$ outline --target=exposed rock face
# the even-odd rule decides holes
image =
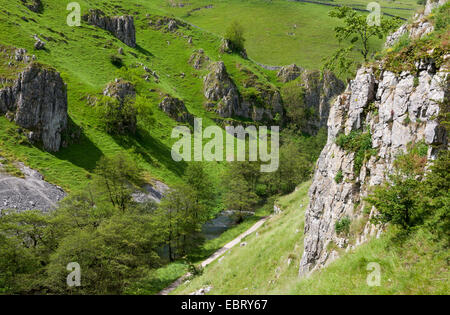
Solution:
[[[128,98],[134,98],[136,94],[135,89],[131,82],[124,80],[120,78],[116,78],[115,81],[108,83],[103,92],[104,95],[118,99],[121,102]]]
[[[38,13],[42,12],[42,8],[43,8],[41,0],[21,0],[22,2],[27,8],[36,13]]]
[[[158,181],[154,181],[152,184],[148,184],[143,187],[143,191],[136,192],[132,196],[135,202],[142,203],[150,201],[153,201],[157,203],[160,203],[169,189],[167,185],[162,182]]]
[[[414,16],[412,24],[405,24],[403,25],[393,33],[386,38],[385,47],[390,47],[394,45],[403,35],[407,34],[412,39],[417,39],[421,38],[430,33],[434,31],[434,26],[428,21],[427,17],[433,9],[437,8],[446,3],[449,0],[428,0],[426,4],[424,12],[420,14],[419,13]]]
[[[280,69],[277,75],[280,81],[286,83],[292,81],[296,79],[302,74],[303,70],[303,69],[294,64],[286,66],[284,66]]]
[[[0,159],[0,210],[10,209],[18,211],[33,210],[35,209],[43,211],[47,211],[53,208],[56,208],[57,203],[67,195],[60,187],[52,185],[45,181],[40,173],[27,167],[22,164],[18,165],[25,178],[18,178],[2,172],[1,157]]]
[[[209,101],[218,102],[217,111],[221,117],[232,117],[239,109],[240,103],[238,90],[234,83],[229,76],[223,62],[215,62],[210,65],[210,72],[204,79],[204,95]]]
[[[177,22],[174,20],[170,20],[167,26],[167,29],[171,32],[173,32],[177,30],[178,28]]]
[[[193,125],[194,121],[194,116],[189,113],[183,101],[173,97],[167,95],[159,105],[160,108],[172,118],[179,122],[189,123],[189,124]]]
[[[162,30],[165,32],[171,32],[178,33],[179,28],[183,28],[190,29],[190,26],[186,23],[180,20],[164,16],[152,16],[148,15],[146,18],[148,21],[148,25],[153,28],[158,30]]]
[[[210,65],[210,73],[204,79],[204,96],[211,102],[207,106],[212,108],[222,117],[227,118],[237,116],[251,119],[255,121],[269,120],[273,120],[278,112],[282,116],[283,110],[281,97],[278,90],[262,87],[258,85],[249,85],[245,87],[253,87],[259,92],[262,105],[250,98],[242,97],[233,81],[228,74],[223,62],[215,62]]]
[[[428,0],[425,6],[424,13],[423,13],[425,16],[430,14],[432,10],[441,6],[447,2],[449,0]]]
[[[205,54],[203,49],[198,49],[200,50],[195,50],[193,54],[191,56],[189,60],[189,64],[191,64],[195,69],[199,70],[201,69],[210,62],[210,58],[207,56]]]
[[[40,39],[37,35],[35,35],[33,36],[36,42],[35,41],[34,48],[37,50],[41,50],[45,48],[46,43]]]
[[[20,126],[30,131],[28,135],[29,139],[33,141],[42,141],[45,150],[52,151],[58,151],[61,144],[61,134],[66,129],[67,123],[67,95],[66,86],[61,78],[59,73],[52,69],[48,69],[36,63],[32,63],[20,74],[14,85],[6,87],[0,91],[0,113],[9,115]]]
[[[371,186],[380,184],[387,179],[387,174],[391,171],[397,154],[406,151],[408,143],[416,143],[422,140],[429,145],[428,158],[433,159],[436,153],[430,145],[446,144],[445,130],[435,121],[440,110],[439,103],[449,96],[448,65],[436,70],[433,60],[429,58],[417,64],[417,80],[412,73],[404,71],[399,75],[383,69],[378,78],[372,69],[361,68],[344,93],[338,97],[331,109],[328,121],[328,141],[318,160],[313,182],[309,192],[310,196],[310,203],[306,212],[304,252],[300,265],[300,274],[304,275],[323,266],[338,256],[338,251],[328,250],[330,244],[349,250],[366,241],[369,236],[378,235],[381,231],[366,220],[364,230],[351,245],[348,236],[337,235],[335,231],[335,223],[347,215],[353,221],[365,219],[362,209],[362,199],[367,195]],[[348,134],[353,131],[362,131],[368,129],[371,133],[372,147],[377,150],[377,154],[364,161],[358,175],[355,169],[355,153],[345,151],[334,142],[340,133]],[[342,172],[343,178],[338,184],[335,180],[337,173]],[[370,216],[375,212],[372,208]]]
[[[303,130],[309,134],[316,134],[319,129],[326,126],[332,101],[345,90],[345,85],[341,80],[337,79],[333,73],[328,71],[324,72],[322,79],[319,71],[309,71],[305,70],[301,75],[301,79],[304,89],[304,101],[307,107],[311,109],[314,115],[306,124]]]
[[[116,37],[120,40],[127,45],[131,47],[136,47],[136,34],[134,22],[134,18],[131,16],[112,16],[114,17],[106,16],[101,10],[95,9],[91,9],[89,13],[82,18],[90,24],[91,24],[99,27],[112,33]]]
[[[219,48],[219,52],[222,54],[227,53],[229,54],[234,53],[232,52],[237,50],[233,48],[233,44],[230,40],[223,38],[221,42],[221,44]],[[239,51],[239,55],[240,54],[242,58],[247,59],[249,58],[245,49],[243,49]]]

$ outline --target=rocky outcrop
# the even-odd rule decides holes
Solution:
[[[166,96],[158,106],[170,117],[175,120],[179,122],[188,123],[193,125],[194,121],[194,116],[189,113],[183,101],[179,99],[170,96]]]
[[[148,25],[153,28],[159,30],[163,30],[161,31],[168,32],[177,33],[179,29],[183,28],[190,29],[190,26],[186,23],[180,20],[164,16],[152,16],[148,15],[146,18],[148,21]]]
[[[413,23],[407,23],[403,25],[393,33],[386,38],[385,47],[392,47],[400,38],[406,34],[412,39],[419,39],[433,32],[434,28],[433,24],[428,20],[428,16],[432,10],[441,6],[449,0],[428,0],[425,6],[424,12],[416,14],[413,19]]]
[[[223,62],[216,62],[211,64],[209,68],[210,72],[204,79],[204,95],[209,102],[206,106],[216,111],[221,117],[226,118],[237,116],[251,119],[255,121],[269,121],[274,119],[277,113],[282,116],[283,112],[282,102],[280,94],[278,90],[274,88],[262,85],[254,80],[249,80],[249,83],[245,84],[245,88],[251,88],[259,95],[240,95],[238,89],[228,73]]]
[[[278,71],[277,76],[280,81],[284,83],[286,83],[292,81],[296,79],[301,75],[304,70],[293,63],[292,65],[284,66]]]
[[[150,184],[146,184],[142,189],[142,191],[139,191],[132,194],[133,200],[138,203],[143,203],[147,202],[152,201],[156,203],[160,203],[169,190],[168,186],[162,182],[156,180]]]
[[[231,117],[236,114],[239,110],[240,105],[239,94],[237,87],[229,76],[223,62],[216,62],[211,64],[209,68],[210,72],[204,79],[204,95],[208,100],[217,104],[216,111],[222,117]]]
[[[411,73],[404,70],[400,75],[383,69],[377,76],[372,68],[361,68],[344,93],[339,96],[331,108],[328,123],[328,141],[318,160],[313,182],[309,191],[310,203],[306,212],[304,251],[300,266],[300,274],[304,275],[327,264],[338,256],[339,250],[334,249],[349,250],[364,242],[370,237],[380,234],[380,229],[371,224],[368,220],[374,213],[375,209],[371,209],[370,215],[364,214],[363,207],[363,198],[368,195],[370,187],[380,184],[387,179],[387,175],[392,170],[394,160],[399,152],[405,152],[408,144],[423,141],[429,146],[428,159],[434,159],[436,152],[433,147],[437,145],[447,145],[445,132],[436,120],[440,110],[439,104],[449,97],[448,62],[450,56],[446,56],[447,63],[437,70],[433,58],[428,58],[416,63],[417,72]],[[348,135],[352,132],[362,134],[371,137],[372,154],[367,155],[360,165],[356,166],[355,153],[347,151],[336,144],[336,138],[341,134]],[[351,240],[348,236],[335,233],[335,223],[347,217],[353,222],[363,222],[363,230]]]
[[[43,8],[43,6],[41,0],[21,0],[21,1],[27,8],[36,13],[41,13]]]
[[[59,187],[51,184],[45,181],[42,175],[38,172],[25,166],[20,163],[17,166],[23,174],[23,178],[16,177],[3,172],[2,158],[0,156],[0,210],[13,210],[17,211],[34,210],[40,210],[45,212],[56,207],[58,202],[64,198],[67,194]]]
[[[36,63],[31,63],[25,70],[18,75],[18,79],[11,85],[0,90],[0,113],[5,114],[17,123],[19,126],[28,130],[28,138],[33,142],[42,141],[45,150],[50,151],[56,151],[60,150],[62,132],[67,128],[67,93],[66,86],[59,73],[54,70]]]
[[[441,6],[447,2],[449,0],[428,0],[426,3],[425,8],[423,14],[426,16],[430,14],[431,14],[432,10]]]
[[[136,47],[136,34],[134,22],[134,18],[128,15],[124,16],[106,16],[101,10],[95,9],[91,9],[88,14],[83,16],[83,20],[90,24],[101,28],[111,33],[120,40],[127,45],[131,47]]]
[[[198,49],[200,50],[195,50],[193,54],[191,56],[189,60],[189,64],[190,64],[195,68],[193,69],[199,70],[209,64],[210,60],[210,59],[205,53],[203,49]]]
[[[233,48],[233,44],[230,40],[223,38],[220,45],[219,49],[219,53],[224,54],[224,53],[231,54],[234,52],[238,51],[240,55],[242,58],[247,59],[249,58],[245,49],[241,49],[239,50],[234,47]]]
[[[115,98],[120,102],[122,103],[128,98],[134,98],[136,94],[135,88],[131,82],[125,80],[120,78],[116,78],[113,82],[108,83],[103,92],[103,95]]]
[[[34,48],[37,50],[41,50],[45,49],[45,47],[46,43],[40,39],[37,35],[34,35],[33,37],[35,40]]]
[[[319,71],[312,71],[304,70],[301,75],[301,82],[304,92],[304,103],[313,115],[304,125],[302,131],[311,134],[316,134],[320,128],[327,126],[330,108],[335,98],[345,90],[345,84],[335,76],[332,72],[326,71],[324,72],[322,78]]]

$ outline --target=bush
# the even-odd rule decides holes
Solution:
[[[191,274],[195,277],[195,276],[199,276],[203,274],[203,268],[200,266],[196,266],[195,264],[189,263],[189,265],[188,269]]]
[[[425,213],[421,203],[426,200],[422,180],[425,174],[425,167],[427,163],[427,157],[420,155],[424,153],[423,144],[419,143],[412,148],[410,147],[408,153],[398,156],[394,163],[394,171],[389,177],[390,181],[376,188],[373,192],[366,200],[378,210],[378,214],[371,221],[375,223],[391,223],[398,226],[404,230],[407,230],[412,227],[423,223]]]
[[[125,134],[130,133],[134,134],[136,132],[137,116],[137,109],[135,108],[134,101],[130,99],[126,99],[125,101],[121,102],[114,98],[104,96],[98,100],[96,105],[100,115],[100,119],[102,123],[103,129],[110,134],[117,134],[121,135]]]
[[[349,217],[347,216],[345,216],[345,217],[335,223],[335,230],[337,234],[342,234],[340,233],[348,234],[349,232],[351,221]]]
[[[244,30],[242,26],[239,22],[235,21],[233,21],[227,29],[224,38],[230,42],[231,46],[232,47],[230,47],[233,51],[238,52],[244,51],[244,45],[245,41],[244,34]]]
[[[281,94],[283,101],[287,117],[290,123],[299,129],[305,127],[309,117],[309,113],[305,104],[304,99],[305,92],[303,87],[301,85],[299,80],[296,80],[285,84],[281,89]]]
[[[336,144],[340,147],[347,151],[355,153],[354,164],[354,171],[356,176],[358,176],[360,172],[362,166],[365,161],[371,156],[375,154],[375,152],[372,148],[372,140],[370,131],[365,132],[357,131],[352,131],[349,135],[341,134],[336,138]]]
[[[344,177],[341,168],[337,173],[335,177],[335,182],[339,184],[340,183],[341,183]]]

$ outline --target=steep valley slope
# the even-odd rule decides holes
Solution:
[[[443,28],[435,23],[439,16],[448,16],[449,3],[428,1],[425,12],[432,15],[417,14],[413,23],[402,27],[410,40],[401,44],[400,36],[389,38],[398,44],[386,49],[379,60],[361,67],[355,77],[331,107],[328,122],[328,141],[319,158],[307,199],[305,184],[290,195],[280,198],[276,204],[282,212],[269,221],[261,232],[248,238],[246,246],[236,249],[225,258],[207,269],[203,275],[180,287],[175,293],[187,294],[206,286],[212,287],[210,294],[411,294],[448,294],[448,251],[433,244],[426,233],[411,234],[409,240],[401,244],[395,243],[395,229],[387,225],[375,225],[371,219],[378,211],[364,200],[374,188],[389,180],[396,158],[414,146],[419,146],[430,165],[436,158],[439,151],[448,149],[448,135],[440,117],[448,115],[449,69],[448,24]],[[367,280],[372,269],[367,269],[371,262],[381,267],[381,285],[369,286]],[[348,221],[348,232],[338,231],[336,227],[343,221]]]

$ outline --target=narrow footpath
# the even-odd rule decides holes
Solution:
[[[245,237],[259,229],[271,216],[267,216],[262,218],[250,228],[246,231],[228,243],[218,250],[211,256],[207,259],[202,262],[201,265],[203,268],[216,260],[229,250],[242,241]],[[187,273],[181,277],[174,282],[162,291],[157,294],[159,295],[167,295],[175,289],[184,282],[187,278],[191,276],[191,273]]]

